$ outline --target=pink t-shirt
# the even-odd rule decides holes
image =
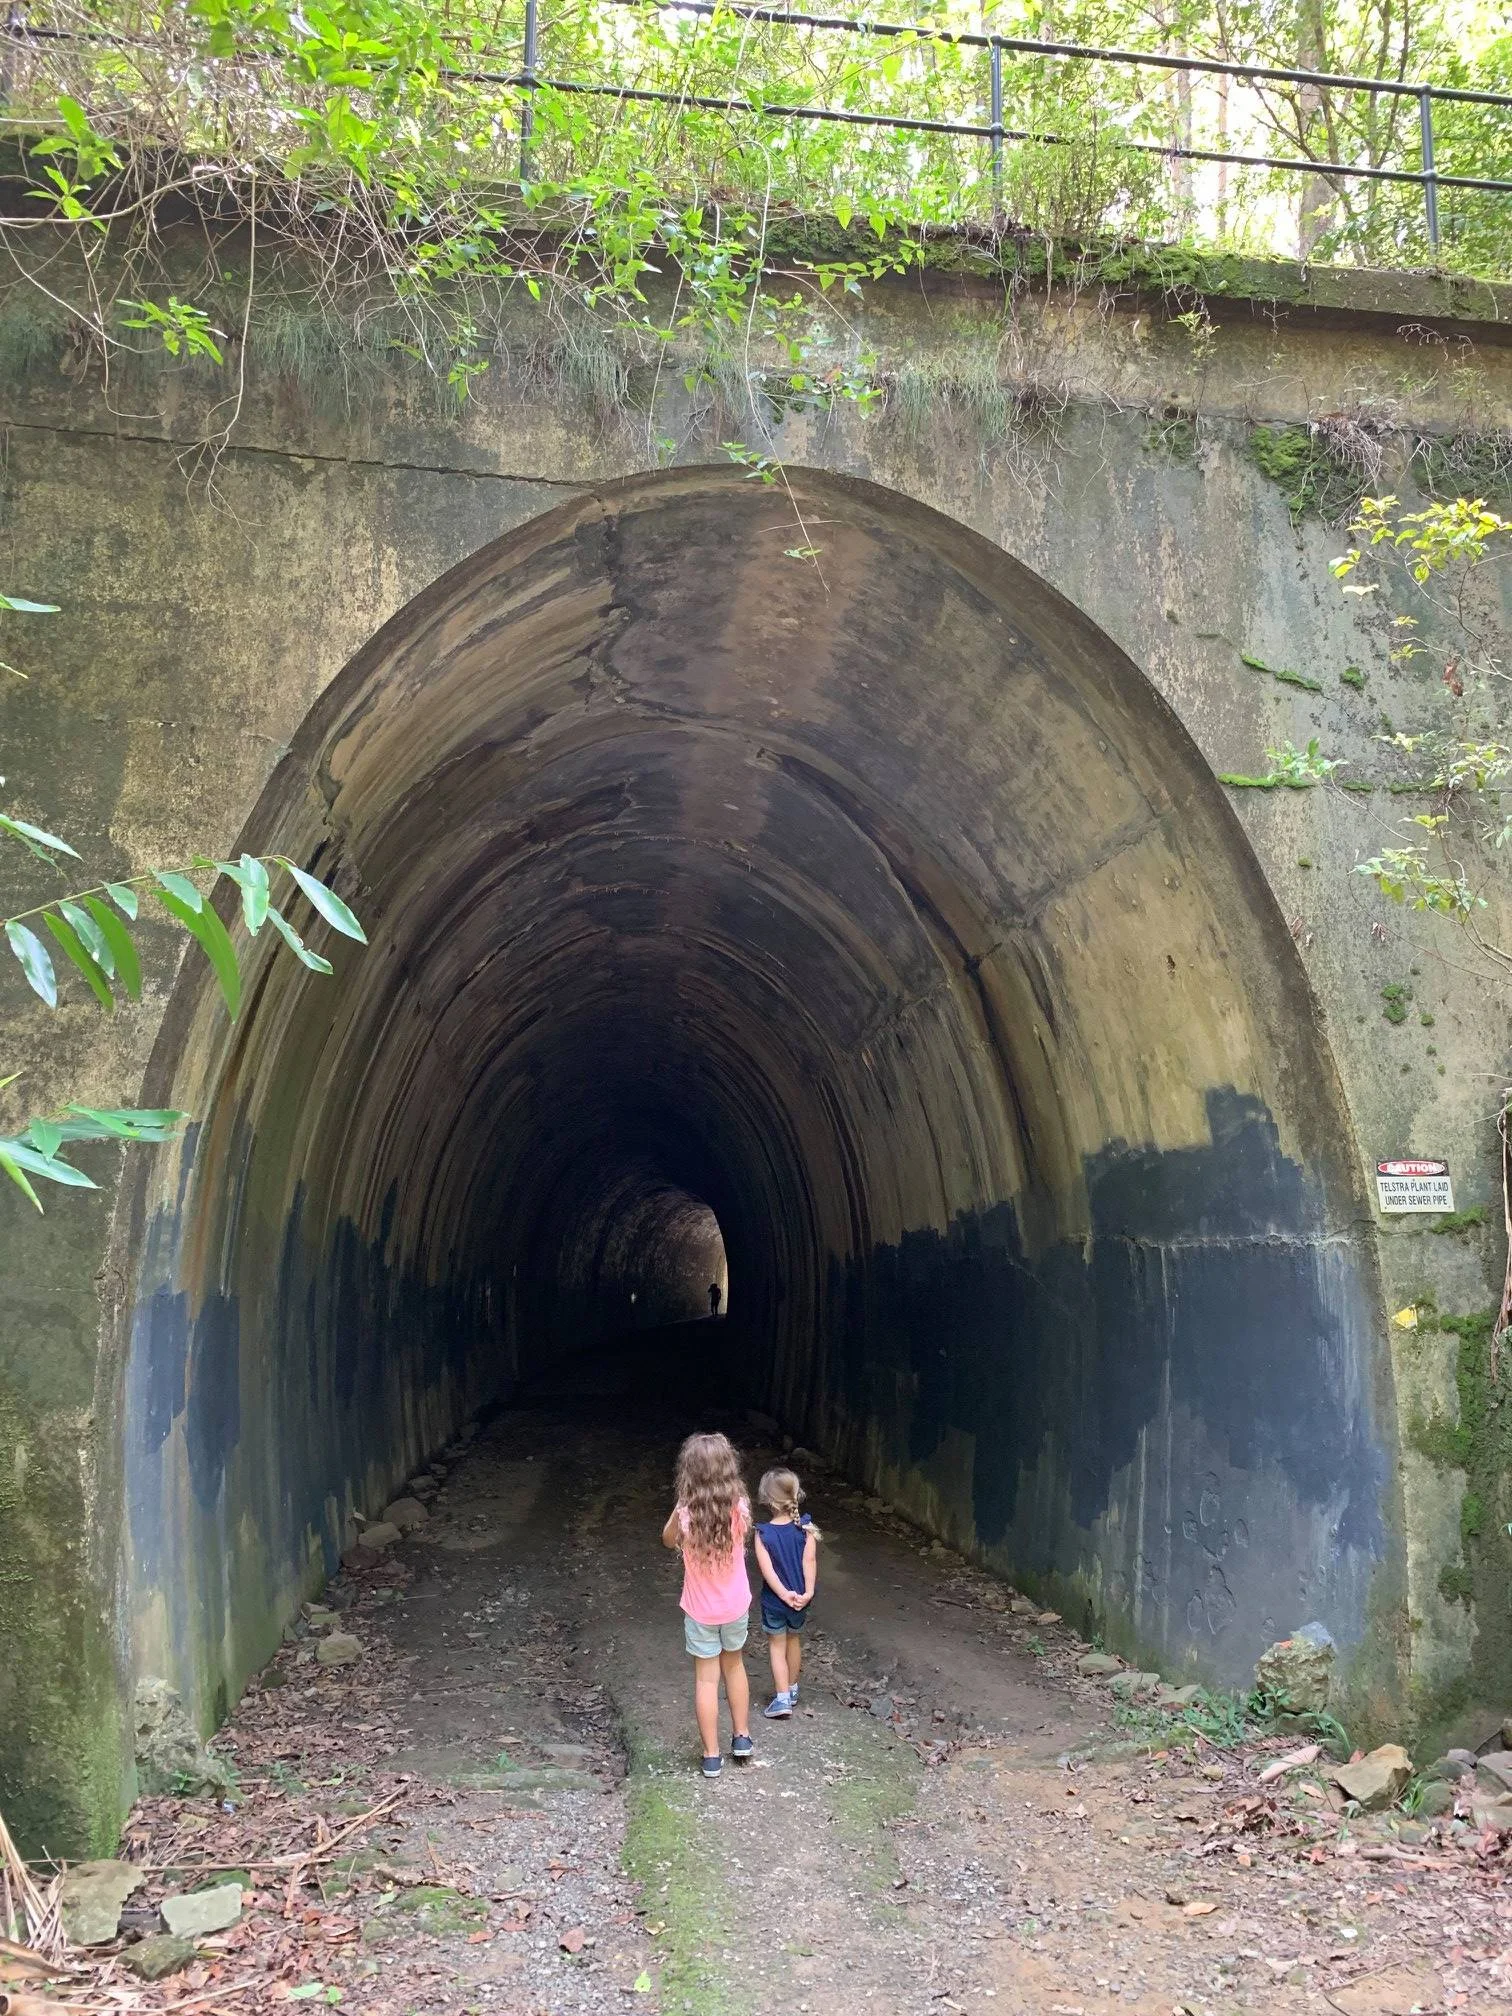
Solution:
[[[681,1609],[696,1622],[711,1626],[732,1623],[750,1610],[751,1590],[744,1558],[744,1544],[750,1529],[751,1519],[749,1503],[742,1498],[732,1514],[732,1548],[728,1559],[718,1560],[693,1557],[686,1544],[690,1519],[686,1506],[677,1506],[679,1526],[684,1538],[682,1553],[684,1573]]]

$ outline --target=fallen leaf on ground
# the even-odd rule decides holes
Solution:
[[[1219,1907],[1215,1901],[1195,1900],[1186,1904],[1182,1907],[1184,1916],[1191,1918],[1208,1915],[1216,1911]]]
[[[561,1935],[559,1942],[561,1949],[571,1955],[583,1951],[586,1939],[585,1929],[579,1925],[566,1929]]]

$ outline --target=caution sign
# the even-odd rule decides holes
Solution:
[[[1433,1159],[1394,1159],[1379,1161],[1376,1166],[1379,1208],[1382,1213],[1453,1212],[1454,1206],[1451,1180],[1447,1162]]]

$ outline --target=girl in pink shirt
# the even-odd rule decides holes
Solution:
[[[683,1555],[682,1609],[685,1616],[685,1644],[695,1666],[695,1712],[702,1743],[704,1776],[717,1777],[721,1770],[719,1734],[719,1688],[722,1677],[733,1725],[732,1758],[744,1762],[755,1748],[749,1733],[749,1686],[743,1660],[751,1595],[744,1550],[751,1530],[751,1510],[736,1451],[722,1434],[696,1434],[683,1443],[676,1470],[676,1504],[663,1529],[663,1544]]]

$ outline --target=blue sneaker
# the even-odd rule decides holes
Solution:
[[[754,1749],[754,1743],[749,1734],[733,1736],[731,1754],[736,1761],[746,1761],[752,1756]]]
[[[707,1778],[716,1778],[721,1775],[722,1767],[722,1759],[718,1754],[702,1757],[702,1775]]]
[[[762,1712],[766,1719],[786,1719],[792,1716],[791,1695],[786,1692],[778,1692]]]

